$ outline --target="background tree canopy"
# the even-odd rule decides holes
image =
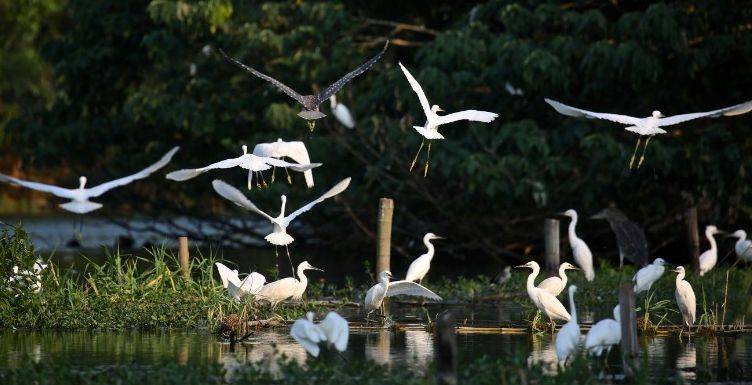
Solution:
[[[560,116],[542,101],[545,96],[584,108],[643,116],[658,108],[667,115],[713,109],[752,99],[752,9],[741,1],[613,2],[489,1],[476,5],[445,1],[250,2],[223,0],[193,1],[37,1],[21,6],[2,0],[0,8],[14,8],[14,13],[0,12],[21,28],[32,25],[21,43],[34,66],[4,54],[14,47],[4,47],[0,61],[4,131],[11,134],[5,146],[25,160],[25,169],[45,168],[58,175],[57,182],[70,184],[80,172],[98,180],[148,164],[174,144],[183,146],[170,168],[196,167],[238,153],[240,145],[283,139],[306,141],[313,160],[320,162],[314,191],[278,183],[268,190],[251,193],[261,206],[277,207],[279,193],[289,194],[291,202],[301,202],[348,175],[354,182],[343,196],[305,219],[325,246],[340,242],[346,250],[369,250],[378,197],[395,198],[395,246],[404,245],[428,231],[449,236],[448,252],[458,258],[538,255],[543,216],[572,207],[587,216],[607,206],[615,206],[646,227],[653,251],[684,257],[682,214],[690,200],[699,205],[701,224],[713,222],[730,229],[751,224],[752,129],[750,116],[694,121],[671,129],[669,134],[651,141],[644,170],[630,176],[624,170],[636,139],[615,124]],[[337,98],[349,106],[359,123],[355,130],[344,129],[329,115],[310,134],[291,99],[221,59],[217,47],[299,90],[325,86],[375,53],[388,37],[393,43],[379,64],[341,91]],[[215,196],[209,183],[216,174],[180,184],[156,178],[112,195],[124,204],[107,206],[113,216],[130,207],[133,214],[167,216],[187,213],[198,218],[219,218],[222,213],[237,215],[238,210]],[[422,84],[429,98],[450,112],[469,107],[499,112],[500,118],[490,125],[458,123],[442,128],[447,140],[434,143],[429,179],[407,168],[421,139],[410,126],[424,123],[420,105],[397,66],[398,60],[407,66]],[[605,222],[583,221],[589,238],[601,240],[595,254],[615,253],[615,244]],[[38,66],[49,66],[54,94],[48,102],[41,80],[25,87],[26,78],[40,79]],[[240,186],[243,173],[229,172],[219,176]],[[523,90],[523,96],[505,92],[506,84]],[[5,38],[19,32],[13,27],[0,33]],[[7,114],[8,103],[21,112]]]

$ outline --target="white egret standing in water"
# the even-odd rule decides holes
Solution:
[[[261,299],[266,299],[274,305],[289,298],[296,300],[301,300],[307,286],[308,280],[304,272],[307,270],[315,270],[323,272],[323,270],[313,266],[308,261],[302,261],[297,268],[297,280],[294,276],[281,279],[265,284],[258,292],[257,297]]]
[[[370,288],[367,292],[364,301],[364,306],[368,316],[372,312],[381,308],[384,298],[403,295],[408,296],[421,297],[439,302],[442,298],[423,286],[417,283],[409,281],[399,281],[389,282],[392,275],[390,271],[383,271],[379,273],[379,282]]]
[[[592,252],[590,250],[587,244],[582,239],[578,237],[575,230],[578,219],[578,213],[573,209],[569,209],[562,213],[562,214],[572,219],[568,227],[568,235],[569,243],[573,253],[573,257],[578,266],[582,269],[585,274],[586,280],[590,282],[594,280],[595,273],[594,272]]]
[[[618,304],[613,310],[613,319],[608,318],[601,320],[594,324],[586,336],[585,343],[585,347],[589,353],[599,356],[604,352],[608,353],[613,345],[619,344],[621,340],[620,311],[620,307]]]
[[[308,312],[305,318],[298,319],[292,326],[290,332],[291,336],[309,353],[316,358],[319,355],[321,343],[325,343],[330,346],[334,347],[337,351],[342,352],[346,350],[349,336],[349,327],[347,321],[335,312],[331,311],[327,315],[324,320],[317,324],[314,323],[314,312]]]
[[[430,269],[430,264],[435,252],[434,247],[430,241],[436,239],[442,239],[444,238],[429,232],[423,238],[423,242],[427,249],[427,252],[415,259],[410,265],[407,271],[405,281],[417,281],[421,284],[423,279]]]
[[[731,116],[743,114],[752,110],[752,101],[750,101],[729,107],[711,111],[685,114],[666,117],[659,111],[653,111],[650,117],[643,118],[633,117],[619,114],[594,112],[572,107],[550,99],[543,99],[558,112],[564,115],[575,117],[582,117],[600,119],[606,120],[627,125],[624,130],[636,133],[638,137],[637,143],[629,163],[629,169],[632,170],[635,159],[642,137],[647,136],[643,150],[642,155],[636,168],[639,168],[643,164],[645,156],[645,152],[651,138],[655,135],[668,133],[662,127],[673,125],[700,118],[710,117]]]
[[[633,277],[635,295],[640,293],[649,291],[654,282],[655,282],[662,276],[665,271],[666,261],[661,258],[656,258],[652,263],[638,270]]]
[[[558,274],[559,272],[559,276],[550,277],[540,282],[537,286],[539,288],[547,291],[555,296],[557,296],[563,291],[566,286],[568,279],[566,275],[566,270],[578,270],[578,268],[571,264],[567,262],[560,264]]]
[[[738,230],[728,237],[733,237],[737,238],[735,245],[735,253],[739,259],[748,262],[752,262],[752,241],[745,238],[748,236],[744,230]]]
[[[538,309],[548,317],[553,327],[556,320],[570,321],[571,317],[563,305],[554,295],[543,289],[538,288],[534,284],[535,279],[538,275],[540,271],[540,267],[534,260],[523,265],[517,266],[517,268],[531,268],[532,272],[528,277],[526,287],[527,292],[530,298]]]
[[[713,269],[717,262],[718,254],[717,245],[715,239],[713,235],[723,233],[712,225],[708,225],[705,230],[705,235],[708,240],[710,244],[710,248],[701,254],[699,258],[699,265],[700,271],[699,273],[701,277]]]
[[[684,325],[690,328],[693,326],[696,318],[696,296],[690,283],[685,280],[685,270],[683,266],[679,266],[672,271],[677,272],[676,282],[675,298],[679,309],[682,316]]]
[[[577,290],[577,286],[571,285],[568,290],[571,318],[558,332],[555,339],[555,345],[557,356],[559,361],[565,361],[570,355],[576,351],[579,345],[581,332],[577,320],[576,306],[575,304],[574,295]]]

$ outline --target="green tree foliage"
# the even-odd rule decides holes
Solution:
[[[668,115],[716,108],[751,99],[752,81],[746,73],[752,64],[752,10],[733,1],[648,3],[644,2],[565,3],[541,1],[489,1],[473,8],[449,2],[414,3],[194,1],[157,0],[136,2],[72,0],[66,7],[68,29],[42,50],[54,68],[60,96],[48,111],[15,120],[19,142],[42,165],[65,159],[70,165],[102,174],[130,170],[176,143],[184,147],[174,161],[177,166],[197,166],[237,152],[240,145],[280,139],[306,141],[313,160],[325,163],[315,171],[319,190],[346,176],[354,176],[354,183],[327,217],[307,216],[320,237],[359,246],[372,234],[377,197],[390,196],[397,202],[395,245],[402,245],[427,230],[450,235],[455,254],[500,256],[524,252],[520,245],[539,243],[542,216],[571,207],[587,214],[614,204],[634,219],[651,227],[648,235],[654,244],[683,238],[676,221],[689,199],[699,203],[704,221],[750,225],[750,116],[695,121],[671,129],[669,134],[651,141],[644,170],[632,175],[624,171],[636,138],[610,123],[569,118],[556,113],[541,101],[546,96],[583,108],[645,116],[656,108]],[[220,59],[218,47],[303,92],[324,87],[377,51],[386,37],[394,42],[380,63],[337,95],[356,115],[359,125],[353,132],[340,127],[331,116],[319,122],[312,135],[295,115],[300,108],[275,89]],[[450,112],[470,107],[500,112],[500,118],[490,125],[456,123],[441,129],[448,140],[433,143],[430,178],[406,170],[421,140],[411,127],[424,123],[419,103],[395,63],[401,60],[422,83],[429,99]],[[211,176],[182,184],[160,182],[152,200],[197,216],[216,217],[217,208],[236,214],[235,208],[225,202],[209,205]],[[277,206],[280,192],[288,193],[294,203],[315,193],[277,183],[271,190],[252,194],[265,208]],[[233,183],[243,183],[241,173],[219,174]],[[525,93],[518,97],[503,91],[508,82]],[[346,231],[354,225],[362,231]]]

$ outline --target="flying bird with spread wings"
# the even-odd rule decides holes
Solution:
[[[309,154],[304,143],[300,141],[293,141],[287,142],[278,138],[277,142],[261,143],[256,145],[253,149],[252,153],[257,156],[281,159],[282,158],[289,158],[299,164],[311,164]],[[314,186],[313,172],[310,169],[303,172],[307,187],[310,188]],[[271,180],[273,183],[275,179],[275,173],[276,167],[273,166]],[[285,167],[288,183],[292,184],[292,180],[289,173]]]
[[[302,95],[278,80],[238,61],[238,60],[228,56],[223,50],[219,49],[220,54],[228,61],[234,64],[256,76],[270,83],[287,95],[302,105],[302,111],[297,115],[308,121],[308,125],[311,132],[315,127],[315,120],[325,117],[326,115],[319,111],[319,105],[328,99],[357,76],[363,73],[372,67],[383,55],[388,47],[389,41],[387,40],[383,48],[379,53],[320,92],[316,94]]]
[[[636,133],[638,137],[637,143],[628,165],[629,170],[633,169],[635,158],[640,145],[641,139],[646,136],[647,138],[643,147],[642,154],[636,168],[640,168],[644,162],[646,149],[653,135],[664,134],[668,132],[660,127],[673,125],[696,119],[709,117],[732,116],[744,114],[752,110],[752,101],[746,102],[732,106],[711,111],[684,114],[665,117],[661,112],[656,110],[652,112],[651,116],[642,118],[610,113],[593,112],[566,105],[557,101],[545,98],[545,102],[552,106],[558,112],[564,115],[575,117],[584,117],[592,119],[601,119],[626,125],[625,130]]]

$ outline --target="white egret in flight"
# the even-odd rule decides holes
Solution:
[[[578,268],[571,264],[567,262],[560,264],[558,274],[559,272],[559,276],[550,277],[540,282],[537,286],[539,288],[547,291],[555,296],[557,296],[563,291],[566,286],[568,279],[566,275],[566,270],[579,270]]]
[[[327,315],[324,320],[317,324],[314,323],[314,312],[308,312],[305,318],[299,319],[293,323],[290,331],[290,335],[310,354],[314,357],[318,357],[321,343],[334,347],[337,351],[342,352],[346,350],[349,336],[349,327],[347,321],[335,312],[331,311]]]
[[[79,214],[84,214],[101,208],[102,204],[89,201],[89,199],[97,197],[114,188],[128,184],[136,180],[142,179],[147,177],[154,172],[165,166],[171,159],[174,154],[178,151],[179,147],[174,147],[161,158],[160,160],[146,168],[134,174],[95,186],[90,188],[86,188],[87,179],[84,175],[79,178],[79,187],[75,189],[70,189],[41,183],[26,181],[14,178],[0,173],[0,181],[5,182],[40,191],[49,193],[62,198],[69,199],[72,201],[58,205],[64,209]]]
[[[679,266],[673,271],[677,273],[676,280],[675,298],[679,309],[682,316],[684,325],[690,328],[693,326],[696,318],[696,296],[690,283],[685,280],[685,270],[683,266]]]
[[[747,239],[747,233],[743,230],[737,230],[732,234],[728,236],[737,238],[735,245],[735,252],[738,258],[747,262],[752,262],[752,241]]]
[[[372,312],[381,308],[384,298],[403,295],[407,296],[422,297],[430,300],[441,301],[442,298],[427,288],[417,283],[405,280],[390,282],[392,276],[391,272],[386,270],[379,273],[379,282],[373,286],[367,291],[364,302],[365,307],[368,316]]]
[[[304,143],[300,141],[293,141],[287,142],[279,139],[275,142],[257,144],[254,148],[252,153],[257,156],[277,158],[280,159],[285,157],[291,159],[297,163],[302,164],[307,164],[311,163],[307,149]],[[308,170],[303,173],[308,188],[314,187],[314,183],[312,170]],[[273,167],[271,179],[273,183],[275,179],[275,173],[276,167]],[[288,183],[292,183],[291,178],[285,167]]]
[[[423,243],[427,248],[427,252],[415,259],[408,268],[405,280],[409,281],[422,283],[422,280],[429,271],[431,261],[434,255],[434,247],[430,241],[436,239],[442,239],[444,238],[429,232],[423,238]]]
[[[301,164],[291,163],[272,157],[263,157],[248,153],[247,145],[242,145],[242,155],[238,157],[220,161],[201,168],[191,169],[185,169],[172,172],[166,175],[167,179],[178,181],[186,181],[208,171],[216,169],[226,169],[238,167],[248,170],[247,187],[250,191],[252,187],[253,176],[256,175],[256,183],[257,187],[266,186],[262,172],[274,167],[288,168],[300,172],[305,172],[317,167],[321,166],[321,163],[315,163]]]
[[[532,272],[528,277],[526,287],[528,295],[537,308],[547,316],[554,327],[556,320],[570,321],[571,317],[561,302],[552,294],[545,290],[539,288],[535,286],[534,282],[540,271],[540,268],[537,262],[533,261],[516,267],[519,268],[531,268]]]
[[[220,262],[216,262],[215,265],[217,267],[223,287],[228,290],[228,294],[235,300],[239,300],[244,296],[248,294],[256,296],[265,283],[265,277],[257,272],[253,272],[248,275],[242,280],[239,278],[237,270],[232,270]]]
[[[620,307],[618,304],[613,310],[613,319],[606,318],[595,323],[585,337],[585,349],[590,353],[599,356],[604,352],[608,353],[613,345],[619,344],[621,340]]]
[[[704,252],[699,256],[699,265],[700,271],[699,273],[701,277],[713,269],[717,262],[718,254],[717,245],[715,239],[713,235],[723,233],[712,225],[708,225],[705,230],[705,235],[708,240],[710,244],[710,248]]]
[[[649,291],[654,282],[655,282],[662,276],[665,271],[666,261],[661,258],[656,258],[652,263],[638,270],[633,277],[635,295],[640,293]]]
[[[655,135],[668,133],[662,127],[673,125],[700,118],[710,117],[731,116],[744,114],[752,110],[752,101],[747,102],[724,108],[711,111],[685,114],[666,117],[659,111],[653,111],[651,116],[643,118],[633,117],[619,114],[594,112],[572,107],[551,99],[544,99],[546,103],[552,106],[555,110],[564,115],[576,117],[584,117],[594,119],[601,119],[623,124],[629,126],[624,128],[626,131],[635,132],[638,136],[637,143],[629,163],[629,169],[632,169],[640,143],[641,137],[647,136],[641,157],[637,166],[638,169],[643,164],[645,156],[645,152],[651,138]]]
[[[577,286],[571,285],[568,290],[571,319],[558,331],[555,340],[555,346],[557,357],[559,361],[566,361],[569,356],[576,351],[580,343],[580,328],[577,322],[577,318],[576,307],[574,299],[574,295],[577,290]]]
[[[430,158],[431,140],[444,139],[443,135],[438,132],[438,127],[443,124],[446,124],[462,120],[475,121],[489,123],[499,116],[498,114],[490,112],[474,110],[467,110],[445,115],[438,115],[437,112],[444,112],[438,105],[430,106],[427,98],[421,86],[417,81],[403,65],[399,63],[400,67],[407,79],[411,87],[417,95],[421,106],[426,117],[426,122],[423,127],[417,126],[412,127],[424,138],[409,169],[412,170],[423,147],[427,138],[428,142],[428,152],[424,169],[424,178],[428,171]]]
[[[349,109],[343,104],[337,102],[336,95],[332,95],[330,98],[330,105],[335,117],[341,124],[349,129],[353,129],[356,123]]]
[[[570,247],[571,247],[574,259],[577,264],[585,273],[586,280],[590,282],[594,280],[595,275],[593,265],[592,254],[587,244],[582,239],[578,237],[575,230],[578,219],[578,214],[574,209],[570,209],[561,214],[572,218],[568,228],[568,236]]]
[[[307,286],[308,280],[305,274],[305,270],[315,270],[323,272],[323,270],[313,266],[308,261],[304,261],[297,266],[297,274],[298,278],[290,277],[285,278],[265,284],[258,292],[257,298],[267,300],[273,304],[276,304],[290,298],[297,301],[301,300]]]
[[[380,59],[387,49],[389,41],[387,41],[382,49],[379,53],[320,92],[316,94],[308,95],[301,95],[291,88],[278,80],[242,63],[236,59],[229,57],[222,49],[218,49],[222,56],[228,61],[258,77],[272,84],[285,94],[301,104],[303,108],[298,116],[308,121],[309,128],[312,132],[315,127],[315,120],[325,117],[326,115],[319,111],[319,105],[335,94],[344,86],[357,76],[363,73],[369,69]]]

